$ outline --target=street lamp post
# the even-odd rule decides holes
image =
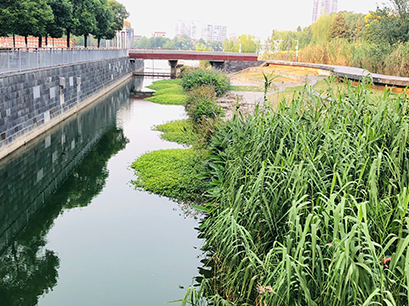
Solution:
[[[299,44],[299,40],[294,40],[297,42],[296,49],[296,62],[298,62],[298,52]]]

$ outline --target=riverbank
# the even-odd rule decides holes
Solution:
[[[199,305],[202,296],[216,305],[333,305],[351,305],[351,296],[356,305],[385,302],[405,306],[408,298],[409,240],[406,232],[409,228],[408,198],[406,184],[408,180],[409,119],[405,112],[409,106],[405,96],[396,95],[387,90],[380,95],[372,91],[370,84],[338,84],[330,77],[324,85],[317,81],[314,87],[324,86],[321,92],[304,86],[289,99],[285,98],[275,104],[256,105],[253,112],[238,114],[215,125],[209,125],[211,132],[206,142],[201,143],[201,149],[207,152],[198,176],[206,188],[200,210],[208,212],[200,227],[201,235],[206,241],[202,249],[209,255],[203,269],[207,271],[198,293],[192,286],[187,292],[181,304]],[[197,167],[197,162],[185,167]],[[256,95],[266,94],[256,90]]]

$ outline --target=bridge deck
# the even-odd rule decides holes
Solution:
[[[258,59],[257,54],[247,53],[239,53],[217,52],[190,51],[180,50],[137,50],[133,49],[129,51],[130,58],[141,59],[156,59],[179,60],[197,60],[220,61],[257,61]]]

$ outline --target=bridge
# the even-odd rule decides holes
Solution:
[[[181,50],[148,50],[131,49],[129,52],[129,56],[134,59],[168,60],[171,67],[171,76],[173,79],[176,75],[176,71],[178,60],[202,60],[209,61],[213,68],[223,69],[225,61],[257,61],[258,59],[257,54],[249,53],[240,53],[220,52],[216,52]]]

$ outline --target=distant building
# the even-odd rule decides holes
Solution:
[[[338,9],[338,0],[314,0],[313,4],[312,23],[314,23],[323,15],[328,15],[332,13],[337,13]]]
[[[207,24],[197,21],[190,20],[190,21],[183,20],[179,20],[175,26],[175,35],[186,35],[193,40],[203,39],[206,41],[222,41],[226,38],[227,34],[227,26]]]
[[[176,23],[175,28],[175,35],[186,35],[193,40],[198,40],[201,38],[205,39],[204,38],[203,31],[204,27],[203,23],[202,23],[198,21],[189,20],[191,21],[184,20],[180,20]]]
[[[131,26],[130,22],[125,20],[124,23],[123,29],[121,31],[117,31],[116,33],[116,37],[110,41],[107,41],[107,47],[109,47],[121,49],[130,49],[133,47],[134,35],[134,30]]]
[[[227,28],[226,26],[216,25],[210,25],[210,24],[206,26],[206,36],[205,40],[207,41],[214,42],[223,42],[224,40],[227,36]]]
[[[44,36],[42,39],[42,48],[67,48],[67,38],[53,38],[47,37],[47,46],[46,44],[46,40]],[[0,37],[0,48],[13,48],[13,37]],[[27,40],[28,45],[26,46],[30,49],[38,48],[39,44],[39,37],[28,37]],[[26,48],[25,37],[21,36],[15,36],[15,48]],[[72,37],[70,40],[70,46],[72,49],[75,45],[74,40]]]
[[[152,35],[152,37],[161,37],[165,38],[166,36],[166,32],[154,32]]]
[[[234,33],[230,33],[229,38],[229,40],[236,41],[237,39],[237,35]]]

